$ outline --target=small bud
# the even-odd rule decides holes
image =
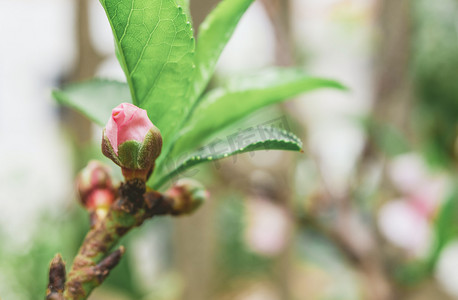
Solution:
[[[95,190],[89,195],[85,206],[91,211],[100,208],[104,209],[108,209],[114,201],[115,196],[114,193],[114,189],[110,189],[106,188],[108,189],[97,189]]]
[[[116,192],[111,179],[109,168],[103,164],[97,161],[91,161],[80,173],[77,177],[77,187],[82,205],[88,210],[91,215],[91,223],[94,223],[98,220],[102,219],[108,212],[109,208],[116,198]]]
[[[161,152],[162,144],[162,138],[159,130],[153,124],[148,117],[146,111],[131,104],[127,103],[123,103],[112,110],[112,115],[103,132],[102,149],[102,153],[122,168],[123,175],[128,180],[136,178],[146,180],[153,170],[155,161]]]
[[[66,270],[65,265],[60,254],[56,254],[56,255],[51,262],[49,269],[49,280],[46,300],[63,300],[63,292],[65,287],[66,275]]]
[[[207,190],[198,182],[194,180],[190,179],[180,179],[176,184],[166,191],[165,195],[173,200],[172,207],[172,215],[179,215],[192,213],[194,211],[204,202],[209,198],[209,194]]]
[[[110,169],[105,165],[98,161],[93,160],[89,162],[87,166],[79,173],[76,180],[78,192],[83,203],[86,207],[86,203],[89,199],[89,195],[95,190],[102,189],[113,189],[113,187],[110,173]]]

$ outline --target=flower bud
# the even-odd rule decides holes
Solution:
[[[198,182],[194,180],[190,179],[182,179],[175,183],[170,189],[166,191],[165,195],[173,200],[172,207],[171,215],[179,215],[192,213],[194,211],[205,201],[209,198],[209,194],[207,190]]]
[[[109,168],[103,164],[97,161],[91,161],[79,174],[77,177],[77,188],[82,205],[87,209],[91,216],[91,224],[94,225],[99,220],[105,217],[111,205],[115,200],[116,196],[116,192],[111,179]]]
[[[47,295],[46,300],[56,300],[63,299],[63,293],[65,288],[66,274],[66,269],[65,264],[60,254],[56,254],[51,263],[49,269],[49,279],[48,288],[46,293]]]
[[[113,190],[111,189],[95,189],[89,196],[87,200],[86,205],[87,209],[90,210],[103,209],[108,210],[108,209],[114,201],[115,195]]]
[[[102,153],[122,168],[123,175],[128,180],[136,178],[146,180],[153,170],[154,163],[161,151],[162,145],[162,138],[159,130],[153,124],[148,117],[146,111],[131,104],[127,103],[123,103],[112,110],[112,115],[107,124],[103,132]]]
[[[77,189],[84,206],[85,206],[88,201],[89,196],[94,190],[101,189],[113,189],[113,187],[109,168],[105,165],[98,161],[92,160],[88,164],[78,175],[76,181],[77,185]]]

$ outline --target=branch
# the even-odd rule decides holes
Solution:
[[[139,226],[146,220],[158,215],[171,215],[176,216],[191,213],[207,198],[208,194],[201,185],[191,180],[181,180],[164,194],[154,191],[146,191],[145,182],[138,179],[134,179],[122,184],[118,190],[118,197],[116,201],[110,208],[105,218],[95,220],[96,222],[87,234],[77,255],[74,260],[72,268],[65,283],[65,267],[60,256],[56,256],[51,264],[50,273],[50,281],[47,300],[60,300],[69,299],[73,300],[86,299],[95,287],[99,286],[103,282],[110,272],[119,262],[125,251],[123,246],[110,254],[109,253],[122,237],[133,228]]]
[[[140,180],[133,180],[122,184],[118,191],[119,195],[118,199],[110,209],[106,217],[96,223],[86,236],[78,253],[74,260],[72,268],[69,273],[64,294],[64,299],[86,299],[94,288],[100,285],[110,272],[118,263],[124,252],[124,246],[110,254],[109,252],[128,231],[140,225],[146,220],[156,215],[172,214],[175,199],[166,196],[157,192],[146,192],[145,183]]]
[[[120,246],[118,249],[107,256],[101,262],[94,266],[89,266],[75,269],[74,267],[71,272],[71,276],[67,285],[67,289],[65,293],[65,298],[61,299],[86,299],[87,297],[93,289],[101,284],[109,274],[112,269],[118,264],[125,251],[124,247]]]

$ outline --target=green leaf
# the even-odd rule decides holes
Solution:
[[[450,192],[450,193],[445,200],[439,211],[434,224],[435,238],[435,242],[432,248],[429,256],[427,260],[429,268],[429,270],[433,270],[439,258],[441,252],[447,244],[458,236],[458,188],[454,187]],[[456,178],[455,181],[456,184]]]
[[[183,8],[183,10],[187,16],[187,18],[191,23],[192,21],[192,19],[190,9],[190,1],[188,0],[176,0],[176,3],[178,6]]]
[[[241,17],[254,0],[223,0],[206,18],[200,26],[197,45],[194,59],[196,70],[189,96],[189,100],[191,104],[190,109],[187,114],[180,122],[180,129],[190,118],[195,107],[196,101],[205,89],[209,81],[212,76],[217,62],[225,46],[231,37]],[[162,148],[168,153],[174,146],[177,137],[176,136]],[[177,0],[177,3],[185,6],[189,0]],[[161,157],[158,164],[161,165]]]
[[[81,113],[99,125],[104,126],[109,119],[110,118],[112,109],[121,103],[126,102],[131,102],[130,93],[128,85],[121,82],[99,79],[95,79],[93,80],[67,85],[60,90],[53,91],[52,96],[61,104],[73,108]]]
[[[163,176],[155,178],[152,187],[158,189],[169,180],[181,174],[188,169],[201,163],[208,162],[228,157],[234,155],[247,152],[262,150],[277,150],[302,151],[302,143],[294,134],[274,127],[252,127],[236,133],[228,137],[227,140],[216,139],[207,145],[188,155],[184,155],[184,158],[178,162],[171,160],[164,164],[169,166],[169,172],[163,172]]]
[[[345,89],[341,84],[335,81],[327,79],[312,77],[300,70],[296,69],[287,69],[275,68],[253,75],[240,77],[231,81],[224,87],[213,90],[204,96],[196,108],[191,118],[180,132],[180,137],[175,146],[174,154],[178,154],[184,151],[187,151],[201,145],[203,141],[235,122],[241,119],[251,113],[263,107],[286,100],[292,97],[302,93],[320,88],[328,88]]]
[[[203,92],[213,74],[216,64],[225,46],[231,37],[240,19],[254,0],[224,0],[209,14],[199,28],[195,57],[196,69],[196,77],[194,81],[193,90],[191,98],[194,102]]]
[[[181,7],[178,7],[174,0],[99,0],[105,10],[111,25],[113,32],[119,61],[125,73],[131,92],[133,103],[138,106],[147,110],[150,119],[160,129],[166,143],[168,142],[181,124],[189,109],[188,93],[193,75],[194,38],[191,25]]]

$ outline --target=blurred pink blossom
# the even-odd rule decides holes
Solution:
[[[388,241],[416,256],[421,256],[427,252],[429,248],[431,240],[431,230],[427,219],[416,211],[412,205],[404,198],[393,200],[383,205],[379,212],[378,224],[381,232]]]
[[[245,234],[245,239],[249,248],[253,251],[266,256],[274,256],[279,254],[283,250],[287,240],[289,223],[286,212],[280,207],[272,203],[265,200],[255,199],[249,202],[247,215],[248,219],[248,225]]]
[[[406,154],[398,157],[389,165],[389,174],[391,181],[401,194],[412,206],[417,212],[426,218],[432,218],[440,205],[445,196],[447,189],[447,181],[446,177],[440,174],[431,174],[422,158],[417,154]]]
[[[389,241],[417,256],[420,256],[426,253],[430,246],[432,237],[431,225],[430,224],[441,204],[446,194],[448,186],[447,178],[440,174],[435,174],[431,173],[422,158],[417,154],[406,154],[398,157],[392,161],[389,167],[389,177],[394,186],[400,194],[400,198],[391,201],[382,206],[379,213],[379,226],[382,233]]]

